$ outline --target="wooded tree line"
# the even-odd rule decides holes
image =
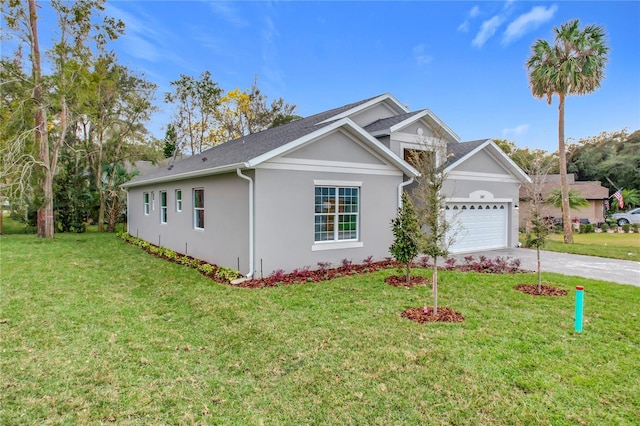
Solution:
[[[596,136],[588,137],[569,144],[567,148],[567,160],[566,165],[568,173],[575,173],[575,179],[581,181],[599,181],[613,193],[619,188],[640,191],[640,130],[629,133],[625,129],[614,132],[604,132]],[[529,172],[535,164],[549,174],[557,174],[559,161],[557,152],[550,153],[544,150],[524,148],[518,148],[513,141],[502,139],[493,139],[513,161],[525,171]],[[542,159],[542,164],[536,163],[538,159]]]
[[[2,39],[14,41],[16,49],[9,54],[3,51],[0,60],[0,158],[0,203],[8,202],[15,213],[36,225],[39,237],[52,237],[56,230],[82,232],[90,219],[96,221],[100,230],[113,230],[125,207],[125,195],[119,187],[136,173],[133,165],[139,160],[156,162],[165,157],[197,153],[213,145],[295,119],[295,106],[278,99],[270,103],[257,86],[257,78],[249,89],[224,92],[206,71],[197,78],[184,75],[172,83],[173,91],[165,94],[164,100],[175,107],[175,115],[167,127],[164,141],[155,139],[145,127],[156,110],[154,103],[157,86],[141,75],[119,63],[117,56],[109,47],[110,42],[125,34],[125,25],[121,21],[104,15],[105,0],[52,1],[47,2],[12,0],[0,0],[2,8]],[[45,42],[52,47],[41,53],[42,41],[38,31],[39,13],[44,6],[50,8],[57,20],[56,37]]]

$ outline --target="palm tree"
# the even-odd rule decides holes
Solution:
[[[604,75],[604,71],[607,60],[608,47],[605,42],[605,34],[602,27],[594,25],[587,26],[584,30],[580,30],[578,20],[573,20],[554,28],[555,35],[553,44],[541,39],[537,40],[532,47],[532,54],[526,64],[529,74],[529,81],[533,96],[540,99],[545,98],[550,106],[554,94],[559,97],[558,140],[559,170],[560,174],[562,197],[562,207],[564,230],[564,243],[573,243],[573,237],[570,218],[569,193],[565,147],[564,116],[565,98],[569,95],[581,95],[590,93],[599,87]]]
[[[585,207],[589,205],[588,200],[587,201],[579,190],[569,189],[568,194],[568,200],[569,208],[573,209],[579,207]],[[561,188],[554,188],[546,195],[545,203],[549,204],[557,208],[563,209],[563,204],[562,193]]]
[[[623,189],[622,194],[624,206],[627,210],[632,208],[640,204],[640,194],[637,189]]]

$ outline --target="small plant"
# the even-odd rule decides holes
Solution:
[[[273,271],[269,277],[270,278],[276,281],[281,281],[284,279],[285,275],[284,271],[283,269],[280,269]]]
[[[369,255],[371,256],[369,256],[363,260],[363,262],[367,267],[371,267],[373,264],[374,263],[373,256]]]
[[[343,260],[342,258],[341,264],[343,269],[347,270],[351,269],[351,268],[353,264],[352,260],[350,260],[346,258],[344,258]]]
[[[329,262],[323,261],[319,261],[321,262],[317,262],[318,269],[323,275],[327,272],[331,265],[331,263]]]
[[[199,265],[197,269],[200,272],[205,275],[209,275],[214,272],[215,268],[213,265],[206,263],[202,263],[204,264]]]
[[[632,224],[632,228],[634,233],[638,233],[640,229],[640,224]]]
[[[600,228],[604,233],[608,232],[610,228],[608,224],[607,223],[603,223],[600,227]]]
[[[241,275],[239,272],[231,268],[223,267],[219,267],[216,269],[215,276],[218,279],[226,280],[224,281],[230,282],[240,277]]]
[[[430,257],[427,255],[423,256],[421,256],[418,261],[419,265],[424,268],[428,268],[430,266],[429,261],[430,261]]]
[[[631,229],[631,225],[628,223],[624,224],[623,223],[622,227],[621,227],[624,233],[629,233],[630,229]]]
[[[392,219],[391,224],[394,237],[394,241],[389,250],[397,262],[404,265],[406,282],[410,282],[410,267],[413,260],[419,253],[422,233],[419,221],[411,199],[406,193],[402,193],[402,205],[398,210],[396,218]]]
[[[581,224],[580,227],[580,233],[593,233],[594,231],[594,229],[593,224]]]
[[[445,267],[448,269],[454,269],[456,265],[456,261],[457,262],[455,258],[451,257],[452,258],[447,258],[445,261]]]

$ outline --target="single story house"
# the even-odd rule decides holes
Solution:
[[[346,105],[222,144],[153,171],[139,175],[123,186],[128,192],[128,232],[132,235],[215,264],[238,269],[247,276],[266,276],[278,269],[289,270],[306,266],[315,269],[320,261],[338,265],[344,258],[358,263],[370,256],[378,260],[390,256],[388,249],[393,240],[390,222],[396,215],[402,193],[419,173],[404,158],[408,150],[429,149],[439,144],[447,144],[446,170],[449,176],[444,189],[447,195],[447,209],[460,223],[458,235],[450,251],[456,252],[516,246],[518,237],[518,192],[521,184],[529,182],[528,176],[489,139],[464,142],[428,109],[411,112],[390,93]]]
[[[588,206],[571,209],[570,214],[571,218],[582,219],[586,219],[591,223],[596,224],[605,220],[604,200],[608,199],[609,195],[609,189],[601,185],[600,181],[575,181],[575,174],[569,173],[567,179],[570,190],[574,190],[580,193],[588,202]],[[520,188],[520,225],[525,227],[529,219],[530,201],[530,197],[526,185]],[[544,200],[553,189],[560,188],[560,174],[551,174],[546,176],[542,186],[541,196]],[[543,216],[547,217],[562,218],[562,212],[560,208],[549,205],[544,205],[543,210]]]

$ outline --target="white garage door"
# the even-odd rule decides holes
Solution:
[[[452,226],[451,233],[455,234],[454,241],[450,248],[450,252],[457,253],[479,250],[503,248],[507,246],[507,230],[508,222],[507,217],[508,207],[507,203],[482,203],[472,202],[448,203],[446,209],[446,216]]]

